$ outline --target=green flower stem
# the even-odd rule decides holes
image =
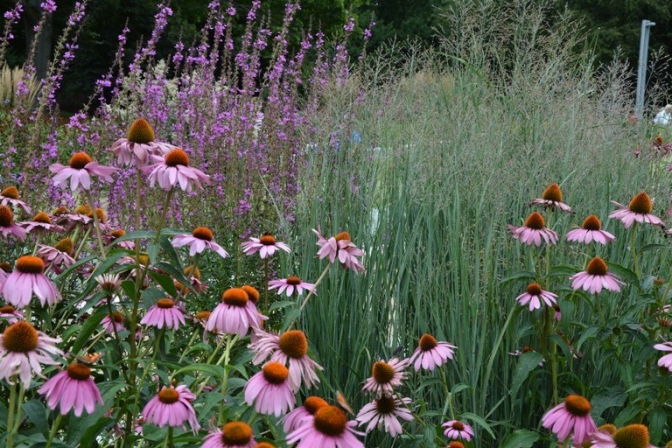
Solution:
[[[599,299],[597,292],[595,295],[594,293],[594,299],[596,308],[600,317],[600,320],[603,326],[607,325],[606,324],[605,316],[604,316]]]
[[[52,444],[54,438],[57,432],[63,417],[63,415],[59,412],[58,411],[58,415],[52,426],[52,428],[50,432],[49,438],[46,444],[45,448],[50,448]]]
[[[90,190],[85,190],[88,201],[93,211],[93,220],[99,247],[100,252],[103,260],[106,258],[105,246],[104,246],[100,229],[99,225],[100,223],[95,209],[93,205],[93,199]]]
[[[139,401],[140,393],[142,389],[142,385],[144,380],[149,372],[151,366],[155,361],[157,354],[159,350],[159,345],[164,335],[165,331],[165,326],[160,329],[159,333],[155,341],[154,348],[151,360],[147,363],[143,369],[142,375],[137,383],[137,389],[135,394],[134,403],[132,409],[132,416],[137,415],[137,410]],[[128,427],[132,429],[132,425]],[[131,419],[131,423],[133,422]]]
[[[446,402],[444,406],[442,414],[446,416],[446,412],[449,408],[451,420],[455,420],[455,414],[452,401],[452,394],[449,387],[447,379],[443,370],[444,369],[440,367],[439,369],[446,394]]]
[[[269,301],[268,297],[269,293],[269,263],[268,258],[267,256],[264,260],[264,269],[265,289],[264,306],[264,310],[266,314],[270,313],[269,306]]]
[[[302,312],[306,305],[309,299],[313,296],[315,291],[328,272],[328,271],[332,264],[328,264],[316,282],[312,290],[311,289],[301,305],[298,311]],[[288,326],[285,332],[291,329],[300,315],[300,312],[292,321]]]
[[[631,254],[633,258],[633,262],[635,274],[636,274],[638,279],[642,278],[641,277],[638,259],[638,255],[636,251],[636,233],[637,223],[636,220],[633,224],[630,236],[630,246]]]
[[[83,247],[86,242],[87,241],[92,229],[90,226],[85,232],[79,245],[73,257],[76,260],[78,256],[83,248]]]
[[[550,348],[550,357],[551,371],[552,383],[553,399],[552,403],[558,403],[558,368],[557,349],[557,345],[551,343]],[[546,313],[548,321],[553,322],[554,316],[554,309],[551,307],[547,307]]]
[[[221,361],[224,361],[222,380],[221,387],[222,399],[219,404],[219,415],[218,420],[220,425],[223,425],[225,423],[224,412],[224,405],[228,379],[228,367],[230,359],[230,352],[233,345],[238,339],[238,335],[232,336],[228,334],[225,336],[226,340],[226,346],[225,351],[223,355],[220,359],[217,364],[219,365]]]
[[[174,427],[170,426],[168,428],[168,432],[164,441],[164,442],[163,446],[166,448],[173,447],[173,428]]]
[[[7,428],[8,432],[7,438],[6,440],[7,448],[13,448],[13,443],[14,433],[13,429],[14,425],[14,415],[16,404],[16,382],[10,385],[10,396],[8,410]]]
[[[41,241],[41,233],[38,232],[37,235],[35,244],[34,248],[32,252],[32,256],[35,256],[38,250],[38,247]]]
[[[191,338],[186,347],[191,347],[194,342],[196,338],[199,334],[198,332],[194,331]],[[183,351],[178,361],[178,364],[181,364],[185,356],[188,351],[188,349],[187,349]]]
[[[113,322],[112,328],[114,333],[119,359],[121,361],[124,359],[122,346],[116,326]],[[111,293],[107,293],[106,299],[108,311],[110,318],[113,314],[113,311],[111,303],[113,296]],[[120,362],[121,367],[123,376],[126,382],[128,383],[129,379],[127,375],[126,362]]]

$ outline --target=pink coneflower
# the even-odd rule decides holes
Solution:
[[[91,185],[91,175],[95,175],[101,177],[105,182],[109,183],[113,182],[112,174],[116,173],[119,169],[112,167],[103,166],[96,162],[93,162],[90,156],[82,151],[74,154],[70,159],[68,167],[58,163],[50,165],[49,170],[56,175],[52,179],[55,186],[62,187],[65,185],[68,179],[70,179],[70,187],[73,192],[76,192],[81,183],[82,189],[89,190]]]
[[[172,242],[173,247],[189,246],[189,255],[194,256],[195,254],[203,252],[206,248],[217,253],[223,258],[227,258],[229,255],[226,251],[213,240],[214,236],[212,231],[206,227],[198,227],[193,230],[191,235],[187,234],[177,235]]]
[[[266,233],[260,238],[251,237],[250,240],[242,243],[242,249],[246,255],[252,255],[259,252],[261,258],[264,259],[273,255],[279,249],[289,253],[291,250],[289,246],[282,242],[277,242],[271,234]]]
[[[139,167],[145,166],[148,160],[151,155],[163,156],[176,147],[168,143],[160,142],[155,142],[155,134],[150,124],[143,118],[139,118],[131,125],[126,138],[117,139],[111,149],[117,156],[119,165],[129,165],[133,164]]]
[[[517,227],[510,225],[508,226],[512,237],[519,240],[523,243],[529,245],[535,244],[537,246],[541,246],[542,238],[548,244],[556,244],[558,240],[558,234],[554,231],[545,227],[545,221],[542,215],[537,212],[533,212],[528,216],[523,227]]]
[[[555,320],[559,322],[562,318],[562,313],[559,304],[555,303],[554,305],[553,303],[554,312],[554,316]]]
[[[225,424],[221,429],[217,429],[210,433],[204,438],[204,442],[201,448],[252,448],[261,446],[254,441],[252,428],[247,424],[241,421],[235,421]]]
[[[0,233],[5,238],[11,235],[22,241],[26,239],[27,231],[18,225],[14,221],[14,215],[10,207],[4,205],[0,205]]]
[[[41,258],[30,256],[22,256],[16,261],[15,270],[8,276],[3,285],[2,289],[2,293],[7,301],[12,305],[18,308],[24,308],[29,304],[33,293],[37,296],[42,306],[49,305],[53,305],[61,300],[61,294],[50,279],[43,274],[45,266]]]
[[[94,281],[96,281],[102,290],[109,294],[113,293],[121,286],[122,280],[119,274],[106,273],[95,277]]]
[[[631,424],[614,431],[613,433],[609,431],[600,431],[590,434],[590,438],[592,442],[591,448],[656,448],[649,443],[650,436],[648,427],[641,424]]]
[[[552,431],[557,436],[559,441],[563,442],[569,437],[570,433],[574,433],[573,442],[579,444],[589,440],[589,434],[597,432],[597,428],[590,414],[591,406],[587,399],[578,395],[568,395],[564,401],[547,412],[542,419],[542,426]]]
[[[582,289],[587,292],[589,289],[591,294],[600,293],[603,287],[608,290],[616,292],[620,292],[620,285],[625,285],[625,283],[619,280],[615,275],[608,273],[608,268],[604,260],[599,257],[594,257],[588,264],[587,269],[570,277],[572,281],[572,288],[575,290]]]
[[[274,361],[270,361],[263,366],[261,371],[251,377],[244,388],[244,394],[246,403],[251,406],[254,405],[256,411],[262,414],[273,415],[277,417],[286,413],[295,407],[295,402],[294,392],[288,379],[289,375],[289,371],[283,364]]]
[[[317,295],[314,290],[315,284],[304,282],[297,276],[291,276],[285,279],[277,279],[269,282],[269,290],[278,289],[277,293],[280,294],[286,293],[287,297],[289,297],[296,291],[298,295],[303,294],[304,290],[309,291],[313,291],[313,295]]]
[[[536,283],[530,283],[527,287],[526,292],[518,296],[515,300],[522,306],[527,306],[529,303],[529,310],[532,311],[541,307],[541,301],[543,301],[546,306],[553,306],[557,301],[557,295],[551,292],[542,290],[541,286]]]
[[[37,330],[28,322],[21,320],[9,326],[0,337],[0,379],[6,379],[10,384],[14,384],[13,376],[18,375],[21,382],[27,389],[30,385],[33,372],[40,377],[44,378],[40,364],[51,365],[59,364],[52,356],[64,356],[63,352],[55,345],[61,342],[61,338],[52,338]]]
[[[299,427],[309,422],[311,417],[315,414],[318,409],[325,406],[329,406],[327,402],[321,398],[314,396],[309,396],[304,400],[303,405],[296,408],[283,417],[281,421],[283,425],[283,429],[286,434],[289,434]]]
[[[10,264],[6,262],[0,262],[0,291],[1,293],[4,282],[11,272],[12,268]]]
[[[357,421],[348,421],[344,412],[338,407],[329,405],[319,408],[315,413],[304,425],[300,426],[286,437],[288,445],[297,444],[294,448],[311,448],[320,447],[343,448],[364,448],[365,445],[355,436],[359,435],[362,436],[365,434],[354,429],[357,425]]]
[[[124,317],[120,312],[115,312],[104,317],[101,321],[101,325],[104,330],[107,334],[114,334],[115,330],[117,332],[125,330],[124,321]]]
[[[260,322],[269,318],[258,313],[255,305],[249,300],[249,296],[247,292],[240,288],[230,288],[222,295],[222,301],[212,312],[206,324],[206,330],[217,333],[236,334],[241,338],[245,336],[250,327],[260,328]]]
[[[574,242],[578,242],[588,244],[593,241],[605,245],[610,242],[612,242],[616,239],[614,235],[601,229],[601,223],[598,217],[594,215],[590,215],[583,221],[582,228],[572,230],[566,234],[567,241]]]
[[[284,365],[289,365],[289,373],[290,383],[294,392],[298,391],[301,385],[302,380],[307,387],[311,387],[320,381],[315,371],[324,369],[312,360],[307,354],[308,348],[308,342],[304,333],[299,330],[290,330],[279,336],[264,332],[258,331],[257,334],[259,337],[257,341],[249,345],[249,348],[255,355],[252,363],[256,365],[262,362],[270,355],[272,361],[280,362]]]
[[[26,319],[25,317],[21,312],[17,311],[15,307],[10,305],[0,306],[0,322],[3,320],[9,324],[13,324],[20,320]]]
[[[439,367],[448,361],[453,359],[454,351],[457,347],[447,342],[438,342],[431,334],[424,334],[420,339],[419,345],[409,359],[409,364],[413,362],[415,371],[419,371],[421,367],[426,370],[434,371],[436,367]]]
[[[562,193],[560,188],[557,183],[553,183],[548,186],[544,191],[541,198],[536,199],[532,201],[529,205],[541,205],[545,208],[551,208],[552,211],[557,207],[561,210],[568,213],[572,213],[571,207],[566,204],[562,202]]]
[[[135,247],[134,241],[128,240],[117,242],[116,240],[126,235],[124,229],[116,229],[112,230],[104,236],[105,240],[105,244],[109,244],[116,243],[117,246],[124,249],[133,250]]]
[[[398,387],[406,377],[404,370],[410,363],[409,359],[400,360],[397,358],[392,358],[389,362],[382,361],[378,361],[373,364],[372,369],[372,376],[366,380],[363,390],[374,392],[378,396],[384,395],[388,396],[392,394],[394,388]]]
[[[31,221],[27,221],[17,224],[22,227],[29,233],[33,232],[38,233],[47,233],[51,231],[61,231],[64,229],[58,225],[52,224],[50,216],[44,212],[40,212],[35,215]]]
[[[142,412],[143,417],[147,423],[151,423],[159,427],[167,426],[185,428],[185,423],[189,424],[194,434],[199,430],[200,426],[198,422],[197,417],[191,403],[195,399],[195,395],[190,391],[186,385],[180,385],[175,388],[171,386],[165,387],[147,403]]]
[[[0,205],[9,205],[13,207],[19,207],[23,209],[26,214],[30,215],[31,211],[30,207],[24,202],[19,199],[19,193],[17,187],[11,186],[4,189],[0,193]]]
[[[630,227],[634,222],[644,223],[662,226],[664,225],[661,219],[652,214],[652,202],[648,194],[642,191],[634,197],[633,197],[628,206],[612,201],[613,204],[618,205],[620,209],[610,214],[609,218],[617,219],[624,223],[626,229]]]
[[[364,432],[368,433],[372,431],[376,426],[380,427],[394,437],[403,433],[400,421],[398,419],[409,421],[413,420],[413,416],[408,406],[411,402],[411,398],[403,398],[400,400],[394,397],[389,397],[383,396],[364,406],[357,415],[356,419],[360,426],[369,423]]]
[[[97,386],[91,377],[91,371],[89,367],[81,363],[77,362],[69,365],[66,370],[55,375],[46,382],[38,389],[38,393],[45,396],[47,400],[47,404],[53,411],[60,403],[60,413],[65,416],[70,410],[74,408],[74,415],[78,417],[81,416],[84,409],[90,414],[94,412],[96,404],[103,405],[104,403]]]
[[[70,213],[66,207],[58,207],[52,214],[52,221],[58,224],[62,224],[66,226],[66,230],[70,230],[79,224],[86,225],[93,221],[92,214],[93,212],[91,208],[88,204],[84,204],[77,207],[73,213]]]
[[[156,162],[156,164],[144,167],[143,171],[150,174],[148,178],[152,188],[157,181],[159,185],[163,190],[171,190],[174,186],[178,186],[184,191],[191,192],[194,185],[202,190],[201,181],[208,185],[210,177],[199,170],[189,166],[189,158],[186,152],[179,148],[175,148],[162,157],[153,155],[150,158]]]
[[[459,440],[463,440],[469,442],[474,435],[473,430],[470,425],[466,424],[457,420],[452,420],[442,424],[442,427],[445,428],[444,432],[444,436],[450,439]]]
[[[670,353],[661,357],[658,361],[658,367],[665,367],[672,372],[672,353]],[[667,341],[660,344],[655,344],[653,347],[654,349],[667,352],[672,352],[672,342]]]
[[[175,305],[173,300],[169,298],[159,299],[156,304],[150,308],[140,322],[142,324],[162,329],[164,326],[168,329],[177,330],[180,325],[184,325],[186,322],[183,314]]]
[[[346,232],[342,232],[328,239],[325,238],[318,230],[312,229],[318,238],[317,244],[320,248],[317,254],[320,259],[328,257],[332,264],[338,256],[340,262],[345,268],[350,269],[357,273],[360,273],[365,271],[360,259],[366,254],[352,243],[350,235]]]
[[[74,264],[76,260],[70,255],[74,253],[74,243],[70,237],[58,241],[54,247],[40,244],[38,246],[38,252],[35,254],[44,261],[46,265],[52,268],[56,274],[60,274],[64,268],[68,268]]]

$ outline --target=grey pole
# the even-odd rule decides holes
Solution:
[[[650,27],[655,26],[654,22],[647,20],[642,20],[641,29],[640,40],[639,61],[637,82],[635,114],[639,120],[643,119],[644,102],[646,78],[648,51],[650,31]]]

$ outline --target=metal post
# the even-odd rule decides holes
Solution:
[[[635,114],[639,120],[643,119],[644,102],[646,78],[648,51],[650,31],[650,27],[655,26],[654,22],[647,20],[642,20],[641,29],[640,40],[639,61],[637,82]]]

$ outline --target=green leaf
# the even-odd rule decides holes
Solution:
[[[166,275],[158,273],[153,271],[149,271],[149,275],[163,288],[163,290],[173,297],[177,297],[177,291],[174,284],[172,278]]]
[[[499,448],[531,448],[534,444],[539,438],[539,435],[535,432],[523,429],[520,429],[515,431],[504,439],[501,445],[499,445]]]
[[[614,421],[614,425],[619,428],[628,424],[634,421],[635,417],[638,415],[641,410],[639,407],[633,406],[628,406],[619,413]]]
[[[501,280],[500,284],[503,286],[513,281],[518,280],[524,279],[527,280],[534,279],[536,275],[535,274],[534,272],[528,271],[521,271],[512,275]]]
[[[223,366],[200,363],[196,363],[184,367],[174,372],[172,375],[173,378],[177,377],[180,374],[196,371],[209,374],[211,376],[218,378],[223,378],[224,370]]]
[[[600,330],[600,326],[594,325],[589,327],[582,331],[581,335],[574,346],[577,351],[582,347],[583,343],[587,341],[590,338],[594,338]]]
[[[82,324],[81,329],[77,338],[73,344],[69,351],[73,353],[78,354],[94,332],[99,329],[99,324],[108,313],[107,311],[100,310],[91,316]]]
[[[165,235],[160,238],[160,244],[161,246],[173,265],[178,267],[181,271],[183,268],[179,256],[169,240]]]
[[[667,419],[667,414],[664,409],[659,407],[655,409],[650,413],[648,414],[647,418],[651,441],[654,445],[660,443],[663,435],[663,431],[665,427]]]
[[[575,267],[563,265],[559,265],[551,268],[548,275],[550,277],[569,277],[577,273],[577,271]]]
[[[191,288],[191,283],[186,277],[183,272],[177,269],[173,266],[164,262],[160,262],[162,263],[157,263],[154,267],[157,269],[163,270],[173,276],[174,279],[187,286]]]
[[[626,282],[626,284],[634,286],[638,288],[640,287],[640,283],[639,278],[635,272],[621,265],[611,262],[607,262],[608,270],[619,276],[621,280]]]
[[[648,244],[640,248],[638,252],[641,253],[654,250],[668,249],[672,249],[672,246],[668,245],[660,244]]]
[[[590,401],[593,415],[598,417],[602,417],[603,412],[609,408],[615,407],[619,408],[623,406],[628,396],[621,389],[608,389],[603,395],[592,397]]]
[[[276,309],[280,309],[285,308],[289,306],[291,306],[295,304],[295,302],[291,301],[279,301],[271,304],[270,308],[270,312]]]
[[[36,428],[40,429],[44,435],[48,435],[48,428],[50,427],[47,420],[48,412],[45,406],[41,400],[33,399],[23,404],[22,407],[23,411],[30,421],[34,424]]]
[[[91,276],[92,281],[94,281],[95,277],[102,274],[106,272],[122,257],[132,255],[134,252],[124,249],[115,249],[108,253],[104,261],[99,264]]]
[[[469,412],[461,413],[461,420],[470,420],[472,421],[484,429],[493,439],[496,438],[495,434],[490,425],[481,417],[473,413]]]
[[[516,365],[512,381],[512,385],[510,391],[510,396],[515,397],[522,384],[533,370],[539,367],[539,363],[543,360],[543,356],[539,353],[533,352],[527,352],[520,356]]]

